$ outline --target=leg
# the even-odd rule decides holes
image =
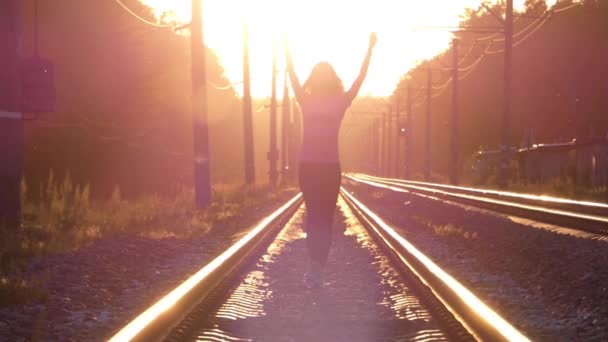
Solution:
[[[336,205],[338,195],[341,181],[341,172],[338,164],[330,165],[324,166],[321,184],[319,200],[320,207],[319,218],[319,222],[317,234],[316,244],[318,259],[322,264],[326,263],[329,254],[332,238],[332,229]]]
[[[322,258],[320,258],[320,252],[318,247],[320,242],[319,229],[321,226],[321,202],[322,184],[318,181],[323,177],[317,164],[303,164],[300,166],[299,181],[301,190],[303,194],[304,200],[306,207],[306,213],[304,227],[307,234],[307,244],[311,258],[318,262],[322,262]]]

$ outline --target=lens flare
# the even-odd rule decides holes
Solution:
[[[257,97],[266,97],[270,94],[272,43],[273,39],[281,40],[283,32],[287,33],[298,73],[302,80],[318,61],[330,61],[347,87],[357,75],[365,52],[369,32],[378,32],[379,40],[367,79],[360,94],[381,95],[391,94],[400,77],[423,60],[430,58],[449,47],[451,33],[444,30],[415,30],[423,26],[436,26],[451,27],[459,25],[467,8],[478,8],[483,0],[429,0],[416,2],[387,0],[347,1],[309,0],[305,1],[291,0],[208,0],[203,1],[205,41],[219,55],[227,76],[234,84],[242,80],[242,56],[243,18],[249,22],[252,78],[252,94]],[[150,8],[159,21],[185,23],[190,20],[191,0],[139,0]],[[515,10],[524,10],[525,0],[515,0]],[[557,0],[547,0],[547,5],[552,6]]]

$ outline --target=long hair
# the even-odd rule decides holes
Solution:
[[[309,95],[314,97],[332,95],[340,94],[344,92],[343,83],[332,66],[327,62],[319,62],[313,69],[303,87],[304,91]]]

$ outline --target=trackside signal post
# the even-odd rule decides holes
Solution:
[[[20,183],[22,172],[23,135],[23,123],[21,111],[21,88],[19,45],[19,1],[0,1],[0,225],[5,224],[11,227],[18,227],[20,223],[21,212],[20,199]]]

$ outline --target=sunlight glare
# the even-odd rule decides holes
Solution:
[[[361,91],[365,95],[390,95],[402,75],[422,61],[432,57],[449,47],[451,33],[444,30],[415,30],[423,26],[457,26],[466,8],[477,8],[483,0],[443,0],[407,1],[385,0],[350,1],[344,0],[331,1],[323,0],[262,0],[253,2],[249,0],[204,0],[203,5],[205,41],[219,56],[227,77],[231,82],[236,83],[242,81],[242,56],[243,18],[247,19],[250,29],[250,39],[252,94],[256,97],[268,97],[270,92],[272,44],[273,39],[279,40],[279,70],[283,70],[282,45],[282,33],[287,32],[298,75],[302,83],[315,64],[320,61],[330,61],[348,88],[357,75],[367,46],[369,32],[378,32],[379,39],[367,79]],[[154,15],[164,22],[189,22],[191,0],[139,0],[144,4],[151,7]],[[525,0],[515,0],[515,10],[523,10]],[[547,0],[548,5],[554,5],[557,0]],[[282,72],[278,78],[282,83]]]

